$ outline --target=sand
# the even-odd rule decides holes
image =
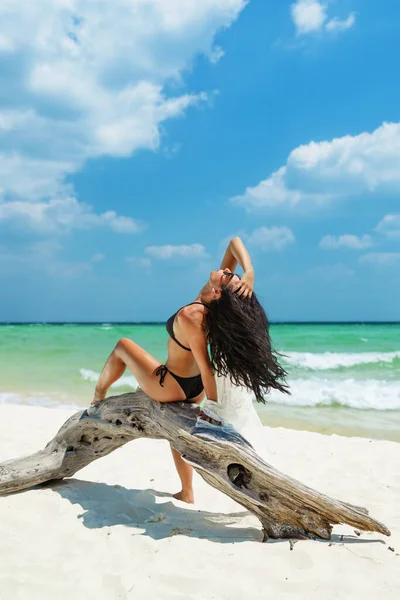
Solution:
[[[289,541],[262,543],[259,522],[232,500],[207,485],[195,475],[196,505],[189,506],[173,499],[170,494],[178,490],[178,482],[167,443],[162,441],[137,440],[85,468],[74,477],[50,486],[0,498],[0,600],[68,599],[107,600],[135,598],[223,600],[271,598],[278,599],[400,599],[400,443],[343,437],[265,427],[272,463],[308,485],[340,499],[367,507],[372,515],[385,523],[393,531],[390,538],[374,533],[364,533],[359,537],[348,526],[335,526],[331,541],[298,541],[291,551]],[[44,446],[71,413],[67,410],[17,406],[0,406],[0,462],[35,451]]]

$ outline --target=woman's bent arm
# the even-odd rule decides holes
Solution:
[[[252,271],[253,269],[249,253],[248,252],[243,243],[239,237],[234,237],[230,242],[225,253],[221,263],[221,269],[225,269],[227,268],[234,271],[238,263],[239,263],[245,272]]]
[[[254,272],[249,254],[246,249],[243,243],[239,237],[236,237],[231,240],[223,258],[221,265],[222,270],[228,268],[233,271],[238,263],[242,266],[244,273],[240,282],[237,283],[233,289],[237,294],[243,298],[251,298],[254,286]]]

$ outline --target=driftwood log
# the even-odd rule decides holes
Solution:
[[[309,488],[265,463],[255,452],[249,443],[232,428],[218,425],[213,425],[196,418],[200,409],[196,405],[180,402],[161,404],[153,401],[141,391],[110,398],[91,410],[78,412],[68,420],[44,449],[31,456],[0,463],[0,494],[10,494],[52,480],[59,480],[71,476],[90,463],[132,440],[143,437],[168,440],[210,485],[225,493],[258,517],[262,525],[265,542],[269,538],[330,539],[333,524],[344,523],[364,531],[375,531],[390,536],[390,532],[383,524],[369,516],[366,509],[333,499]]]

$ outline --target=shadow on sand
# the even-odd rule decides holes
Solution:
[[[73,504],[79,504],[85,511],[78,516],[85,527],[92,529],[122,525],[133,528],[133,534],[145,535],[157,540],[181,534],[186,536],[226,543],[262,540],[261,527],[239,527],[240,521],[249,514],[246,510],[230,514],[201,511],[195,508],[177,507],[171,500],[160,501],[160,498],[172,498],[169,494],[152,489],[140,490],[128,489],[118,485],[111,485],[72,478],[57,482],[52,482],[44,487],[52,490]]]
[[[192,508],[178,507],[170,500],[160,501],[159,498],[171,498],[170,494],[152,489],[136,490],[117,485],[111,485],[71,478],[56,482],[52,482],[44,487],[52,490],[73,504],[78,504],[85,510],[78,517],[86,528],[93,529],[123,525],[133,528],[133,535],[146,535],[157,541],[175,535],[181,535],[223,543],[254,541],[262,542],[261,526],[239,526],[243,518],[251,514],[246,511],[231,513],[215,513]],[[336,545],[386,543],[381,539],[363,539],[355,535],[341,535],[333,534],[331,540],[320,540],[324,543]],[[288,540],[270,540],[270,543],[288,543]]]

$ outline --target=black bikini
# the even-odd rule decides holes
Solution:
[[[181,377],[172,372],[164,365],[160,365],[156,371],[156,375],[161,377],[159,383],[163,387],[164,380],[167,373],[169,372],[179,384],[186,396],[186,401],[196,397],[202,392],[204,388],[200,374],[192,377]],[[173,327],[174,321],[176,316],[181,309],[180,309],[169,318],[166,324],[166,329],[171,338],[184,350],[191,352],[191,349],[185,346],[175,337]],[[196,304],[207,305],[201,302],[193,302],[185,306]]]

